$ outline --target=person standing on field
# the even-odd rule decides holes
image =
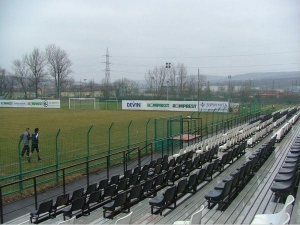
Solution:
[[[21,154],[22,160],[26,151],[27,154],[27,157],[29,157],[30,149],[29,144],[29,140],[31,139],[30,135],[29,128],[26,128],[25,132],[23,133],[22,134],[20,137],[23,141],[23,148]]]
[[[35,128],[35,133],[33,133],[31,139],[32,141],[31,152],[28,158],[28,162],[31,162],[31,156],[34,151],[35,150],[36,150],[38,157],[38,161],[42,160],[41,159],[40,155],[39,142],[39,128]]]

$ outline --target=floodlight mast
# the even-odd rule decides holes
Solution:
[[[168,63],[167,61],[166,66],[167,71],[169,71],[170,73],[171,63]],[[167,102],[168,100],[168,92],[169,82],[169,78],[168,76],[167,83]],[[168,75],[169,75],[169,74],[168,73]]]

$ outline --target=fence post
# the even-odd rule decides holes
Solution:
[[[56,135],[56,181],[58,184],[59,180],[59,176],[58,172],[59,166],[58,151],[58,137],[60,133],[61,130],[59,129]]]
[[[200,124],[199,123],[200,115],[202,111],[202,108],[200,112],[199,110],[197,115],[198,125],[198,130],[197,134],[200,135],[201,131],[199,130],[202,129],[202,124],[200,129],[199,126]],[[202,122],[202,117],[201,119],[201,124]]]
[[[156,141],[158,137],[157,130],[157,118],[155,118],[154,123],[154,128],[155,126],[154,133],[154,141],[153,139],[155,146],[156,149]],[[152,145],[151,147],[151,156],[153,152],[153,147]],[[153,141],[152,144],[153,145]],[[152,158],[151,159],[152,161]]]
[[[106,155],[107,165],[107,169],[106,167],[107,173],[107,179],[109,179],[109,168],[110,160],[109,162],[110,158],[109,160],[110,156],[109,154],[107,157]]]
[[[89,161],[90,157],[90,133],[93,127],[93,125],[91,125],[91,127],[89,129],[87,133],[87,156],[86,160]]]
[[[23,191],[23,187],[22,176],[22,162],[21,153],[21,149],[22,135],[19,140],[18,146],[19,160],[19,178],[20,182],[19,183],[19,187],[20,191]]]
[[[213,110],[212,119],[212,121],[211,132],[212,137],[214,133],[214,123],[215,125],[214,120],[214,115],[216,108]]]
[[[138,166],[141,167],[141,151],[139,145],[138,148]]]
[[[111,147],[111,129],[114,124],[114,122],[112,122],[111,126],[109,128],[109,134],[108,139],[109,137],[108,143],[109,141],[108,146],[108,152],[107,163],[107,167],[111,166],[110,165],[110,161]]]
[[[66,185],[65,174],[65,170],[64,167],[62,171],[63,173],[63,193],[65,196],[66,192]]]
[[[3,208],[2,193],[2,188],[0,185],[0,210],[1,224],[5,223],[4,222],[3,215]]]
[[[35,209],[37,210],[38,209],[37,196],[37,190],[36,177],[32,178],[34,179],[34,191],[35,205]]]
[[[127,129],[128,133],[127,140],[127,149],[130,149],[130,127],[132,123],[132,119],[129,124]],[[128,152],[128,157],[127,155],[129,161],[130,159],[130,152]]]
[[[87,161],[86,163],[86,167],[87,181],[87,186],[89,186],[89,161]]]
[[[153,159],[153,141],[151,144],[151,162]]]
[[[210,110],[209,108],[206,112],[206,135],[208,138],[208,125],[207,127],[208,121],[208,113]]]
[[[151,119],[152,118],[149,118],[146,124],[146,156],[148,153],[148,126]]]
[[[125,174],[126,169],[127,171],[127,166],[126,153],[124,149],[123,154],[123,174]]]
[[[170,141],[169,143],[170,137],[174,136],[173,135],[173,131],[172,133],[173,129],[173,125],[172,127],[173,122],[172,124],[171,119],[170,117],[169,120],[167,122],[167,142],[166,140],[167,148],[167,153],[169,156],[169,149]]]

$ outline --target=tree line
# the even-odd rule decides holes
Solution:
[[[186,66],[180,62],[176,65],[170,63],[168,69],[164,66],[157,67],[153,69],[149,69],[144,76],[145,80],[145,84],[138,84],[136,81],[126,78],[119,79],[111,83],[103,79],[99,85],[93,80],[81,83],[80,80],[79,88],[72,75],[72,63],[66,51],[55,45],[47,45],[44,51],[34,47],[33,52],[25,54],[21,59],[16,59],[12,61],[12,73],[0,67],[0,97],[5,98],[12,99],[16,98],[15,92],[22,93],[22,98],[27,99],[32,98],[32,92],[35,98],[40,98],[47,83],[51,80],[51,85],[54,89],[56,99],[60,99],[62,91],[72,90],[73,92],[77,92],[79,96],[73,97],[87,97],[81,94],[89,92],[89,96],[94,97],[94,93],[97,91],[101,93],[100,97],[108,99],[110,97],[127,98],[131,96],[146,96],[161,99],[168,95],[173,98],[195,98],[198,94],[202,95],[206,84],[206,78],[204,75],[196,76],[188,76]]]
[[[43,52],[40,49],[36,48],[30,53],[25,55],[20,59],[16,59],[12,61],[12,72],[10,73],[5,70],[0,68],[0,96],[8,97],[9,98],[13,98],[13,94],[17,86],[19,87],[24,94],[24,98],[28,100],[28,92],[35,92],[35,98],[40,98],[39,94],[42,87],[45,79],[50,77],[53,82],[55,89],[55,97],[60,99],[61,87],[67,84],[69,79],[72,72],[71,68],[72,64],[71,60],[70,60],[66,51],[54,45],[48,45]]]

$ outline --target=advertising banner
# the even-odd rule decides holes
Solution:
[[[210,101],[165,101],[161,100],[157,101],[153,100],[146,101],[134,100],[123,100],[122,103],[122,109],[125,110],[151,110],[172,111],[201,111],[205,112],[208,111],[212,111],[214,110],[218,112],[228,112],[229,106],[228,102]]]
[[[38,99],[34,100],[0,100],[0,107],[16,107],[21,108],[19,107],[28,108],[60,108],[60,100],[45,100]]]

